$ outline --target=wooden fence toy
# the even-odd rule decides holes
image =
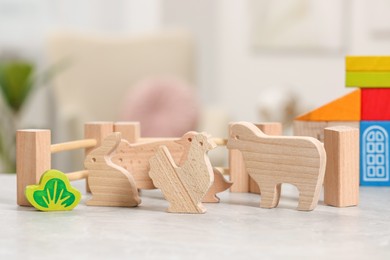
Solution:
[[[230,151],[229,160],[230,169],[214,167],[214,182],[202,202],[217,202],[218,199],[215,194],[228,188],[233,184],[225,179],[220,172],[229,173],[231,181],[235,182],[236,186],[231,188],[231,192],[256,192],[251,186],[247,172],[266,191],[262,196],[262,206],[273,207],[277,205],[280,193],[280,183],[286,182],[296,184],[301,193],[300,198],[299,209],[310,210],[314,208],[318,201],[319,187],[322,183],[325,158],[322,144],[310,138],[302,137],[273,137],[261,134],[259,127],[271,132],[266,127],[277,129],[273,133],[280,132],[280,124],[264,124],[256,126],[248,123],[230,125],[230,134],[228,147]],[[77,149],[85,149],[88,156],[92,151],[102,149],[104,140],[111,135],[115,136],[115,150],[106,149],[103,153],[108,153],[109,162],[105,161],[107,167],[123,177],[129,172],[132,178],[126,177],[127,186],[130,190],[127,195],[133,198],[132,206],[140,202],[135,189],[151,189],[155,188],[149,174],[149,160],[158,151],[160,146],[166,146],[176,165],[181,166],[186,158],[185,154],[186,146],[180,143],[180,138],[140,138],[140,124],[136,122],[95,122],[85,124],[85,139],[57,144],[51,144],[51,134],[49,130],[17,130],[17,204],[23,206],[31,206],[25,197],[24,193],[26,185],[37,184],[42,174],[51,168],[51,154],[59,152]],[[263,174],[256,172],[251,174],[253,163],[262,167],[270,166],[262,160],[248,163],[248,155],[245,162],[241,155],[250,153],[246,149],[253,145],[242,145],[242,140],[235,140],[235,130],[245,134],[241,137],[250,138],[249,142],[258,143],[258,135],[267,142],[274,140],[279,146],[266,144],[272,149],[264,152],[263,157],[268,159],[275,158],[272,153],[287,152],[294,152],[292,164],[278,165],[278,169],[282,172],[290,172],[292,177],[288,179],[276,177],[275,180],[258,178]],[[325,181],[324,186],[327,191],[335,191],[339,194],[348,194],[348,178],[345,174],[349,171],[341,171],[335,174],[334,180],[344,182],[338,184],[333,181]],[[350,167],[357,167],[354,157],[340,157],[342,153],[333,139],[326,138],[324,146],[334,147],[329,149],[328,156],[335,158],[343,158],[344,165],[353,165]],[[89,168],[66,174],[69,180],[89,179],[93,182],[94,174],[90,171],[97,171],[92,166],[85,165]],[[326,201],[329,205],[338,206],[351,206],[357,202],[358,190],[354,181],[353,186],[354,193],[350,202],[340,203]],[[217,145],[226,146],[228,140],[219,138],[211,138]],[[355,139],[346,142],[342,141],[344,147],[355,147]],[[301,181],[305,178],[310,179],[311,184],[303,187]],[[313,157],[305,160],[298,155],[302,154],[308,154]],[[277,188],[275,193],[269,189],[273,184]],[[103,160],[102,152],[95,159]],[[317,169],[317,173],[308,169],[310,168]],[[121,138],[113,132],[120,132]],[[295,175],[296,171],[303,174]],[[90,161],[94,157],[87,157]],[[283,155],[278,160],[287,156]],[[95,189],[94,195],[98,194]],[[255,144],[260,146],[265,144]]]
[[[17,204],[21,206],[32,206],[25,198],[24,192],[27,185],[37,184],[42,174],[51,168],[51,154],[66,151],[78,149],[85,149],[87,155],[95,149],[101,147],[104,139],[115,132],[120,132],[123,137],[115,152],[110,156],[110,160],[116,165],[122,168],[120,171],[130,171],[138,189],[154,189],[155,187],[149,176],[149,159],[152,157],[159,146],[164,145],[168,147],[175,159],[179,162],[183,154],[184,148],[180,143],[178,138],[140,138],[140,126],[139,122],[120,122],[116,123],[108,122],[91,122],[85,124],[85,139],[57,144],[51,144],[51,134],[50,130],[17,130]],[[66,174],[70,181],[84,179],[89,180],[89,171],[86,169]],[[216,192],[221,192],[223,187],[229,188],[229,182],[223,178],[216,178],[216,182],[212,184],[218,188],[212,189]],[[226,140],[219,138],[212,139],[218,145],[226,145]],[[90,191],[88,184],[87,191]]]
[[[96,139],[88,139],[51,145],[51,132],[48,130],[17,130],[17,146],[16,150],[17,158],[17,163],[16,167],[17,175],[17,204],[21,206],[31,206],[25,196],[25,190],[26,186],[36,184],[38,183],[43,173],[50,169],[51,169],[51,154],[63,151],[67,151],[76,149],[89,148],[95,147],[98,143]],[[82,170],[66,174],[70,181],[74,180],[83,179],[87,177],[87,171]]]

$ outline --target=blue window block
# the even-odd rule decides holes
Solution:
[[[390,121],[361,121],[360,124],[360,186],[390,186],[390,177],[389,160],[390,162],[389,145]]]

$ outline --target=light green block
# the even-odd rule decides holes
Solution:
[[[76,189],[72,187],[66,175],[60,171],[51,169],[45,172],[42,176],[38,185],[30,185],[26,187],[25,192],[28,201],[37,209],[43,211],[65,211],[72,210],[79,202],[81,198],[81,193]]]
[[[390,88],[390,72],[346,72],[346,86],[349,87],[362,87],[383,88]]]

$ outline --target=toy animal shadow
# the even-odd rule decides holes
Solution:
[[[164,196],[169,203],[168,212],[181,213],[203,213],[206,211],[201,202],[214,180],[214,173],[209,159],[206,153],[217,146],[209,137],[202,133],[190,132],[181,137],[181,142],[186,142],[185,149],[182,158],[177,165],[166,146],[161,146],[156,153],[150,160],[150,170],[149,174],[152,179],[155,186],[161,189]]]
[[[233,124],[230,130],[228,143],[227,145],[228,149],[237,149],[242,152],[246,169],[248,173],[260,187],[261,193],[261,200],[260,207],[265,208],[272,208],[277,206],[279,202],[282,183],[289,183],[297,187],[300,193],[299,198],[298,210],[309,211],[314,209],[318,203],[319,196],[324,178],[326,162],[326,154],[322,143],[315,139],[310,137],[299,137],[269,136],[265,134],[253,124],[245,122],[242,122]]]
[[[87,205],[98,206],[116,206],[133,207],[138,205],[142,202],[139,197],[138,192],[133,176],[125,169],[113,163],[111,159],[121,142],[121,133],[114,133],[106,138],[99,147],[89,153],[84,161],[84,165],[88,172],[88,181],[92,196],[91,200],[87,201]]]

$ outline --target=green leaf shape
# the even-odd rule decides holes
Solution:
[[[5,101],[14,112],[18,112],[28,96],[33,86],[34,65],[29,62],[25,61],[9,61],[0,63],[0,90],[2,91]]]
[[[77,206],[81,198],[81,194],[78,190],[71,186],[69,181],[65,174],[57,170],[47,170],[42,176],[40,180],[39,185],[30,185],[26,187],[25,193],[28,200],[36,209],[43,211],[63,211],[72,210],[76,206]]]

